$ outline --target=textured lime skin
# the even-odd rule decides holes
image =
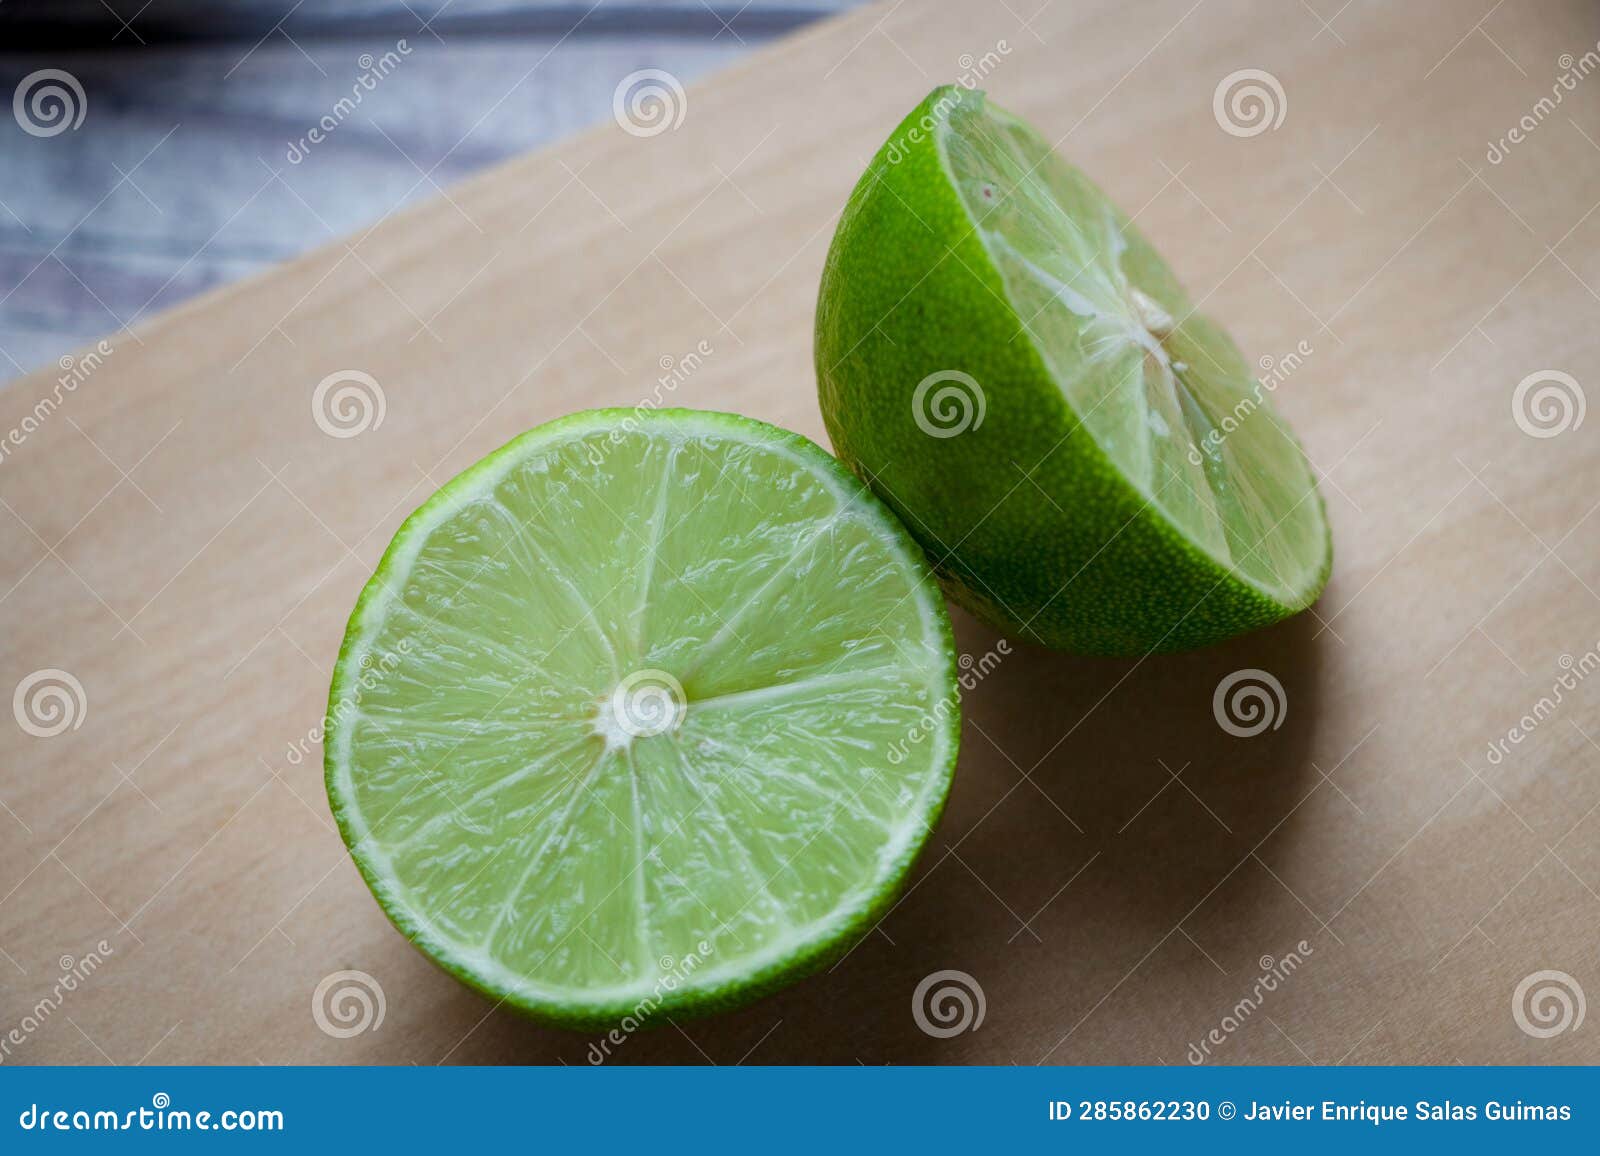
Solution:
[[[951,598],[997,629],[1048,647],[1090,654],[1140,654],[1203,647],[1280,620],[1314,603],[1331,570],[1331,538],[1314,581],[1291,601],[1281,601],[1228,569],[1184,536],[1121,473],[1081,425],[1007,299],[1005,286],[954,187],[930,128],[952,101],[984,100],[982,92],[947,87],[935,90],[899,127],[871,161],[844,210],[826,261],[817,306],[814,351],[821,409],[834,449],[899,515],[928,552]],[[930,437],[916,425],[912,396],[929,374],[957,369],[977,379],[987,401],[983,420],[954,437]]]
[[[646,1018],[634,1026],[652,1026],[738,1008],[828,966],[846,953],[891,908],[943,810],[955,769],[960,735],[957,652],[951,624],[937,582],[916,542],[861,482],[828,453],[800,434],[738,415],[685,409],[601,409],[578,412],[528,431],[455,476],[408,517],[397,532],[351,613],[330,685],[324,742],[325,786],[334,818],[356,866],[388,919],[432,962],[466,985],[541,1022],[574,1029],[607,1029],[638,1016],[640,996],[603,1001],[545,999],[489,978],[413,913],[393,881],[375,864],[355,826],[355,799],[341,781],[337,752],[347,715],[340,704],[358,700],[364,640],[382,609],[388,588],[402,578],[395,563],[407,544],[428,529],[431,515],[468,493],[508,459],[537,455],[543,447],[581,433],[688,423],[700,429],[718,427],[730,437],[757,444],[780,445],[809,462],[879,516],[886,535],[900,544],[904,559],[916,577],[915,593],[938,628],[942,666],[939,678],[949,710],[931,716],[938,730],[925,733],[929,750],[942,738],[947,756],[933,768],[923,810],[913,818],[917,827],[902,853],[884,867],[873,889],[848,910],[835,911],[832,922],[790,956],[728,978],[700,983],[698,971],[650,1002]]]

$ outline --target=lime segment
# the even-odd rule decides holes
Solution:
[[[326,755],[329,798],[356,862],[388,915],[424,952],[460,978],[535,1015],[576,1025],[613,1021],[640,1008],[688,1014],[747,1000],[844,950],[889,902],[943,805],[956,751],[955,666],[948,616],[919,548],[867,489],[806,439],[731,415],[669,410],[585,412],[530,432],[451,481],[404,524],[353,612],[331,690]]]
[[[1271,403],[1281,375],[1260,383],[1223,329],[1203,315],[1151,244],[1093,183],[1052,151],[1047,139],[973,89],[937,88],[901,122],[869,164],[840,216],[818,293],[814,348],[820,408],[836,453],[896,512],[928,553],[949,595],[985,622],[1013,637],[1080,653],[1139,655],[1209,645],[1284,619],[1314,603],[1332,570],[1331,537],[1310,461]]]

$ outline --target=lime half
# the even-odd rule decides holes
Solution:
[[[921,552],[890,513],[835,460],[803,437],[745,418],[685,410],[600,410],[575,415],[528,432],[449,482],[402,526],[353,611],[332,682],[325,749],[329,801],[356,863],[389,918],[428,956],[469,985],[550,1021],[584,1025],[705,1011],[746,1001],[845,950],[889,903],[943,806],[957,750],[956,666],[948,615]]]
[[[1275,621],[1311,605],[1325,584],[1331,564],[1330,536],[1312,470],[1269,396],[1278,383],[1257,381],[1228,334],[1196,309],[1168,267],[1125,215],[1032,129],[973,90],[939,88],[904,122],[870,165],[847,205],[830,252],[818,306],[816,356],[823,412],[836,449],[895,507],[932,556],[957,599],[996,625],[1047,645],[1092,652],[1135,653],[1199,646]]]

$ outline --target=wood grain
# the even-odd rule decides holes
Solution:
[[[967,697],[963,756],[950,806],[903,902],[835,969],[735,1015],[636,1035],[615,1052],[618,1062],[1180,1062],[1214,1028],[1216,1062],[1597,1062],[1600,1032],[1530,1037],[1512,1016],[1512,992],[1529,973],[1554,968],[1600,994],[1600,687],[1575,678],[1549,711],[1536,705],[1600,643],[1600,541],[1593,516],[1600,436],[1589,422],[1547,438],[1523,434],[1511,409],[1518,382],[1546,370],[1592,385],[1600,263],[1600,80],[1583,79],[1496,165],[1485,154],[1600,37],[1590,4],[1482,4],[1353,4],[1328,19],[1278,4],[1050,4],[1029,24],[990,6],[894,3],[831,21],[690,90],[681,128],[642,140],[611,126],[501,168],[289,265],[138,326],[0,462],[0,687],[60,667],[84,686],[82,725],[46,739],[7,726],[0,780],[0,1027],[19,1021],[54,982],[60,961],[107,941],[109,960],[14,1052],[17,1061],[585,1062],[589,1038],[527,1024],[455,985],[389,928],[328,821],[314,731],[348,607],[402,516],[449,476],[524,428],[581,406],[633,403],[653,390],[662,363],[707,342],[714,352],[672,394],[681,404],[739,410],[821,438],[810,360],[810,310],[833,220],[868,156],[931,85],[993,53],[984,87],[1035,123],[1118,197],[1253,357],[1311,348],[1276,392],[1324,477],[1338,555],[1332,585],[1314,613],[1219,649],[1150,661],[1091,661],[1021,649]],[[371,973],[387,995],[382,1027],[345,1041],[321,1033],[308,1006],[318,981],[344,967]],[[971,973],[987,996],[982,1027],[947,1040],[919,1032],[909,1003],[922,977],[947,967]],[[1212,718],[1213,688],[1242,667],[1270,670],[1287,692],[1281,726],[1252,739],[1231,737]],[[388,403],[382,425],[351,439],[324,436],[309,407],[317,382],[346,368],[373,374]],[[1272,72],[1288,102],[1280,127],[1244,138],[1220,130],[1212,96],[1222,78],[1246,67]],[[45,372],[0,394],[0,429],[16,428],[55,384]],[[1228,1032],[1261,970],[1293,950],[1299,970]],[[996,638],[963,616],[960,645],[980,655]]]

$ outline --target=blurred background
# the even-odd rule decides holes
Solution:
[[[684,84],[856,0],[658,0],[563,3],[558,0],[0,0],[0,96],[11,96],[13,117],[0,118],[0,383],[40,367],[100,336],[137,325],[154,312],[369,225],[410,202],[435,195],[469,173],[606,119],[620,80],[641,69],[663,69]]]

